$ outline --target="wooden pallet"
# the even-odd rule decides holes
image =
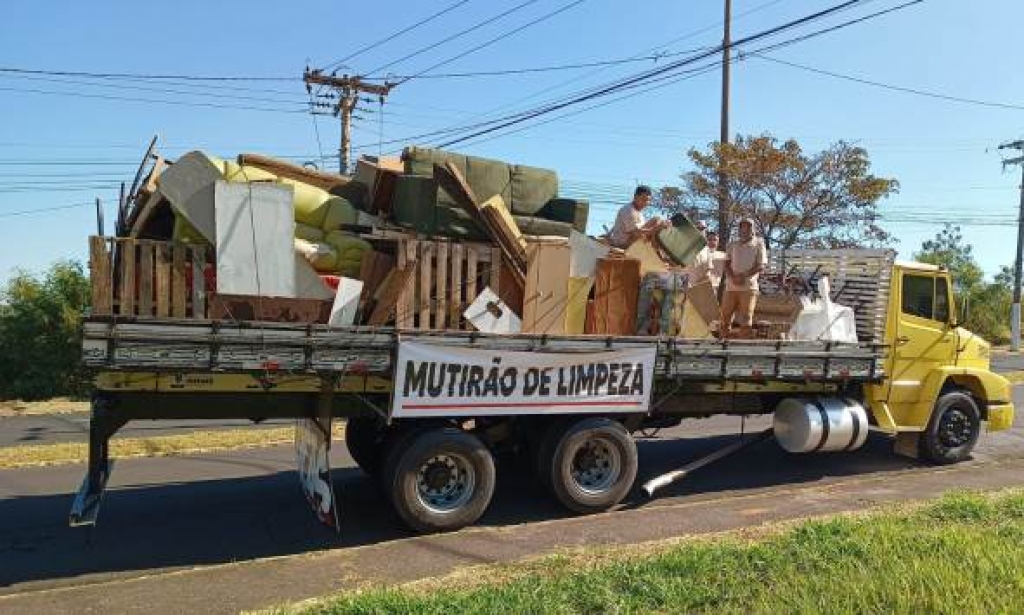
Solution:
[[[207,298],[204,273],[208,260],[207,248],[181,243],[118,237],[91,236],[89,240],[90,252],[89,260],[92,304],[91,313],[96,316],[199,318],[207,318]]]
[[[396,327],[400,329],[439,330],[468,330],[473,328],[463,320],[462,313],[484,288],[489,286],[495,293],[499,293],[502,256],[500,248],[486,244],[402,239],[398,241],[396,275],[408,280],[399,291],[395,303]]]

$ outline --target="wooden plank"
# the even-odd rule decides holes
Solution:
[[[532,243],[528,249],[528,257],[529,267],[525,282],[523,302],[522,332],[527,333],[562,334],[565,332],[565,316],[568,305],[568,290],[571,253],[569,246],[564,244]]]
[[[502,251],[497,247],[490,248],[490,280],[489,284],[492,290],[496,294],[500,295],[501,291],[501,266],[503,262]],[[512,267],[513,274],[515,274],[515,268]],[[518,283],[518,276],[515,276]]]
[[[445,241],[435,242],[436,258],[436,275],[435,290],[432,296],[434,307],[433,306],[434,327],[438,329],[446,329],[448,325],[449,297],[447,290],[448,284],[448,255],[450,244]]]
[[[415,281],[413,275],[417,267],[418,241],[405,239],[400,239],[398,243],[397,256],[399,272],[403,272],[405,283],[397,286],[397,295],[395,301],[395,311],[396,327],[402,329],[409,329],[413,328],[415,289]]]
[[[457,329],[461,328],[461,313],[469,303],[464,294],[465,286],[465,279],[463,273],[463,244],[454,242],[451,246],[450,264],[451,294],[449,301],[449,323],[451,327]]]
[[[402,301],[403,294],[407,294],[414,284],[414,275],[416,271],[415,262],[411,262],[407,268],[395,269],[385,282],[382,292],[367,322],[368,326],[383,326],[395,316],[396,327],[406,329],[411,327],[412,313]]]
[[[120,240],[121,268],[121,278],[119,312],[122,316],[135,316],[135,308],[137,243],[135,239],[129,239]]]
[[[156,261],[156,270],[155,274],[156,288],[156,311],[158,317],[166,317],[170,316],[171,282],[171,249],[169,244],[161,242],[155,245]]]
[[[177,318],[184,318],[186,314],[186,273],[185,246],[181,244],[173,244],[172,251],[171,296],[171,316]]]
[[[420,243],[419,266],[419,276],[416,293],[419,318],[417,329],[431,329],[431,289],[433,281],[432,269],[435,250],[434,242],[424,241]]]
[[[201,246],[191,248],[192,254],[192,317],[202,319],[207,318],[207,303],[205,279],[206,259],[206,248]]]
[[[635,329],[640,279],[640,264],[638,260],[602,258],[598,260],[594,302],[593,333],[612,335],[632,335]]]
[[[153,254],[154,246],[153,242],[141,240],[139,242],[138,279],[138,311],[140,316],[153,316]]]
[[[91,313],[98,316],[108,316],[112,314],[113,304],[113,289],[111,273],[111,261],[106,238],[98,236],[89,237],[90,253]]]
[[[435,164],[433,168],[433,175],[439,186],[445,190],[461,208],[466,211],[501,249],[505,257],[509,259],[516,282],[521,284],[525,278],[526,262],[521,235],[517,235],[517,229],[507,227],[508,220],[514,226],[511,216],[502,216],[497,205],[504,209],[504,203],[499,195],[488,201],[495,209],[488,214],[488,210],[493,207],[484,208],[459,170],[454,164],[448,162],[443,165]]]
[[[466,264],[467,272],[465,280],[466,286],[466,299],[467,303],[472,303],[476,298],[478,294],[477,289],[478,261],[480,250],[476,245],[468,245],[466,249]]]

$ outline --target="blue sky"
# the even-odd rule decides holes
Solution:
[[[310,161],[337,151],[337,120],[303,113],[302,67],[325,65],[442,9],[455,1],[368,3],[309,1],[299,4],[251,1],[214,3],[186,0],[173,3],[10,3],[0,24],[0,67],[122,73],[278,76],[292,81],[219,83],[216,88],[173,83],[0,75],[0,280],[16,268],[38,271],[59,258],[84,259],[87,235],[95,231],[95,211],[88,205],[26,215],[4,214],[105,200],[110,221],[118,181],[129,180],[149,138],[158,133],[169,156],[200,148],[229,157],[246,150]],[[1020,170],[1002,170],[997,144],[1024,135],[1024,110],[941,101],[839,80],[748,56],[733,66],[732,132],[796,138],[810,151],[842,138],[863,145],[872,156],[874,173],[897,178],[903,188],[881,208],[905,258],[949,221],[964,221],[964,234],[988,274],[1013,261]],[[685,151],[718,138],[720,74],[714,71],[621,101],[505,136],[460,145],[462,151],[558,170],[565,193],[592,198],[591,232],[597,232],[638,182],[660,185],[674,182],[686,167]],[[771,57],[881,82],[988,101],[1024,106],[1024,75],[1017,63],[1024,3],[1017,0],[929,0],[904,10],[771,53]],[[713,46],[720,41],[722,0],[587,1],[435,71],[446,73],[572,64]],[[358,151],[377,154],[377,143],[516,111],[657,65],[648,61],[607,68],[466,79],[416,79],[397,87],[381,112],[372,104],[355,130]],[[437,20],[347,61],[351,73],[367,73],[523,2],[471,0]],[[494,23],[388,68],[396,74],[412,74],[570,4],[570,0],[537,0]],[[734,0],[734,39],[834,5],[839,0]],[[873,0],[801,32],[899,4],[898,0]]]

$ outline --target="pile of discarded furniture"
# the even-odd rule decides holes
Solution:
[[[623,252],[586,233],[589,203],[560,196],[555,171],[425,148],[407,147],[400,157],[360,158],[351,177],[329,173],[261,155],[243,154],[230,161],[194,150],[172,162],[151,154],[141,181],[122,204],[116,237],[92,237],[91,258],[94,316],[195,318],[225,321],[277,321],[344,326],[392,326],[403,329],[457,329],[504,333],[663,335],[699,338],[712,336],[719,311],[716,291],[708,281],[690,281],[686,268],[705,246],[703,235],[684,217],[649,241],[639,241]],[[787,290],[762,297],[756,317],[760,336],[777,338],[788,331],[807,302]]]

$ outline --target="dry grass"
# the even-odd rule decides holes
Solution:
[[[89,400],[73,400],[66,398],[54,398],[49,400],[39,401],[5,400],[0,402],[0,418],[14,416],[78,413],[89,412]]]
[[[294,427],[268,429],[238,429],[211,431],[199,431],[183,434],[145,438],[112,439],[110,445],[112,458],[154,457],[240,449],[290,443],[294,441]],[[0,469],[79,463],[86,462],[88,455],[87,443],[56,443],[40,445],[24,445],[0,448]],[[334,426],[334,438],[344,438],[344,425],[337,422]]]

